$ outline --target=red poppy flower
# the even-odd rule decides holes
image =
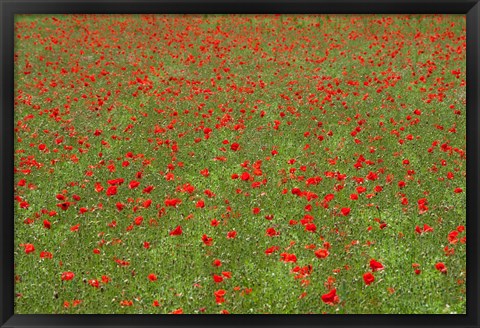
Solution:
[[[102,183],[96,182],[95,185],[95,190],[96,192],[100,192],[104,190],[104,187],[100,184]]]
[[[70,231],[75,232],[79,230],[80,224],[79,224],[72,226],[70,229]]]
[[[117,186],[115,185],[113,186],[109,186],[106,191],[106,195],[108,196],[112,196],[117,194]]]
[[[366,177],[368,180],[375,181],[377,178],[378,180],[378,175],[375,173],[370,171],[367,175]]]
[[[327,304],[332,305],[339,303],[339,298],[336,293],[336,289],[332,289],[330,292],[321,296],[322,301]]]
[[[98,280],[94,279],[88,281],[89,285],[95,288],[99,288],[100,284]]]
[[[19,245],[21,246],[25,247],[24,248],[25,253],[27,254],[31,253],[35,251],[35,248],[33,244],[27,243],[28,244]]]
[[[21,201],[20,204],[20,208],[28,208],[30,206],[28,202],[24,201]]]
[[[295,254],[282,253],[280,254],[281,258],[281,261],[286,262],[290,262],[295,263],[297,262],[297,258]]]
[[[357,193],[360,194],[368,190],[366,189],[368,188],[366,188],[362,186],[358,186],[356,189]]]
[[[298,188],[292,188],[291,193],[295,195],[300,196],[301,194],[301,190]]]
[[[380,271],[384,269],[384,266],[379,262],[373,259],[371,259],[370,263],[370,267],[374,272],[376,271]]]
[[[61,278],[63,281],[67,281],[72,280],[75,276],[75,274],[73,272],[69,271],[65,272],[63,272],[61,276]]]
[[[434,231],[433,228],[426,224],[424,224],[423,231],[424,232],[432,232]]]
[[[202,236],[202,240],[205,245],[210,246],[213,244],[213,238],[209,237],[205,234]]]
[[[154,186],[150,186],[152,185],[145,187],[142,192],[143,193],[145,193],[150,194],[151,192],[154,188]]]
[[[133,306],[133,301],[129,300],[122,300],[120,303],[121,306]]]
[[[165,206],[169,206],[174,207],[178,206],[182,201],[180,199],[176,198],[174,199],[169,199],[165,200]]]
[[[277,246],[272,246],[270,247],[265,250],[265,254],[268,255],[269,255],[275,252],[275,251],[279,250],[279,247]]]
[[[125,206],[125,204],[118,202],[117,201],[116,205],[115,205],[118,211],[122,211]]]
[[[53,254],[49,252],[46,251],[42,251],[40,254],[40,258],[52,259],[53,258]]]
[[[131,263],[123,260],[118,259],[114,259],[116,263],[120,265],[121,266],[129,266],[130,264]]]
[[[216,299],[216,303],[219,304],[224,303],[225,301],[224,297],[226,293],[226,291],[222,289],[221,289],[214,292],[214,295]]]
[[[215,283],[219,283],[223,282],[223,279],[225,279],[221,276],[214,274],[213,277],[213,279]]]
[[[450,244],[456,244],[458,242],[458,238],[457,237],[459,233],[457,230],[455,230],[451,231],[448,235],[448,240]]]
[[[137,188],[140,184],[140,182],[134,180],[130,182],[128,187],[129,189],[133,189]]]
[[[375,278],[373,274],[369,272],[363,275],[363,279],[366,285],[369,285],[374,282]]]
[[[279,235],[279,233],[272,227],[268,228],[266,230],[266,235],[271,237]]]
[[[208,196],[210,198],[212,198],[216,196],[216,194],[211,191],[212,190],[206,189],[204,192],[204,194]]]
[[[123,184],[124,180],[123,178],[119,178],[115,179],[109,180],[106,182],[110,185],[119,185]]]
[[[239,149],[240,145],[237,143],[232,143],[230,147],[232,151],[237,151]]]
[[[435,264],[435,266],[436,270],[437,270],[444,274],[447,274],[447,268],[443,262],[439,262]]]
[[[178,236],[182,234],[183,233],[182,228],[181,226],[177,226],[176,228],[172,230],[169,234],[171,235],[169,236]]]
[[[230,279],[232,277],[232,273],[228,271],[222,271],[223,278],[224,277],[228,279]]]
[[[156,277],[158,276],[152,273],[151,272],[148,276],[148,279],[152,282],[156,281],[158,278]]]
[[[147,208],[149,208],[152,203],[152,200],[150,199],[145,200],[142,204],[142,207]]]
[[[241,180],[246,181],[248,181],[250,178],[250,174],[247,172],[243,172],[241,176]]]
[[[314,252],[316,253],[314,253],[317,258],[321,258],[322,259],[328,257],[329,253],[327,249],[319,249]]]
[[[350,208],[342,208],[341,210],[341,214],[345,216],[347,216],[350,212]]]
[[[143,223],[143,217],[141,216],[139,216],[135,218],[134,221],[135,225],[141,225],[142,221]]]
[[[51,223],[47,220],[44,220],[43,223],[44,227],[48,229],[52,228],[51,227]]]
[[[72,204],[69,202],[63,202],[65,203],[57,204],[57,207],[59,207],[63,210],[66,211],[69,207]]]
[[[309,223],[305,225],[305,230],[311,232],[316,232],[317,227],[316,226],[314,223]]]
[[[327,203],[332,201],[335,197],[335,195],[333,194],[329,194],[327,195],[323,198]]]
[[[419,234],[422,234],[423,232],[423,230],[417,225],[415,228],[415,232]]]

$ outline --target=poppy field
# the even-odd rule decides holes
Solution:
[[[15,182],[15,314],[465,314],[466,308],[466,28],[465,15],[20,15],[15,20],[14,178]]]

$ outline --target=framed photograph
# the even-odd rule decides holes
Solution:
[[[477,0],[459,1],[289,1],[52,1],[2,1],[1,176],[1,327],[224,326],[410,326],[479,327],[478,253],[479,59],[480,8]]]

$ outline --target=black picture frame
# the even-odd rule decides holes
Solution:
[[[0,7],[2,32],[1,49],[1,68],[2,84],[0,97],[2,102],[0,133],[0,184],[1,188],[0,203],[1,212],[0,231],[0,326],[5,328],[22,327],[162,327],[195,326],[201,327],[222,326],[248,326],[252,327],[269,326],[295,327],[300,326],[344,327],[349,326],[410,327],[438,326],[445,327],[479,327],[480,304],[478,283],[479,277],[479,242],[478,205],[480,201],[479,192],[479,132],[480,124],[478,112],[479,107],[480,15],[480,5],[477,0],[336,0],[209,0],[197,1],[193,0],[93,1],[56,0],[26,1],[19,0],[13,1],[3,0]],[[307,14],[311,13],[344,14],[467,14],[467,177],[467,315],[349,315],[343,316],[321,315],[201,315],[166,316],[162,315],[14,315],[14,276],[13,171],[13,131],[14,123],[13,114],[14,80],[13,63],[14,33],[14,14],[63,14],[68,13],[95,14],[126,14],[153,13],[176,14],[181,13],[204,14]]]

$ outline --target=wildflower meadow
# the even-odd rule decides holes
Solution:
[[[466,314],[466,21],[462,15],[20,15],[15,20],[15,174],[15,313],[20,314],[430,314]]]

